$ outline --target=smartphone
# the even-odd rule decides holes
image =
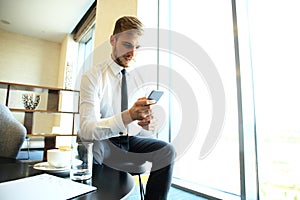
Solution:
[[[162,91],[156,90],[152,90],[147,99],[151,100],[155,100],[157,103],[159,99],[160,99],[164,92]]]

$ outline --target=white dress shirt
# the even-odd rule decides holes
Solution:
[[[124,126],[121,115],[121,82],[122,76],[121,71],[123,68],[117,64],[110,58],[106,61],[93,67],[82,76],[80,91],[80,136],[86,140],[102,140],[118,136],[120,132],[131,135],[135,135],[142,132],[147,135],[150,135],[135,122],[130,123],[127,127]],[[126,70],[128,93],[129,109],[137,99],[137,98],[146,96],[146,90],[140,87],[143,85],[142,75],[137,74],[137,70],[131,69],[129,66]]]

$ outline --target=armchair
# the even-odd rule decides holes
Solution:
[[[9,109],[9,108],[2,104],[0,104],[0,157],[16,158],[21,147],[25,139],[27,132],[26,128],[15,118]]]

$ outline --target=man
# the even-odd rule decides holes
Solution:
[[[122,92],[123,76],[126,76],[127,93],[130,97],[142,85],[142,81],[139,75],[134,70],[130,71],[130,63],[135,57],[136,51],[139,47],[139,40],[143,33],[142,24],[136,17],[126,16],[117,20],[114,29],[113,34],[110,38],[110,42],[112,49],[111,56],[104,62],[95,66],[83,75],[81,83],[80,114],[80,118],[81,128],[80,135],[83,140],[92,140],[94,144],[93,149],[94,159],[97,164],[113,165],[114,161],[122,162],[133,161],[131,162],[141,163],[148,161],[152,163],[152,167],[147,184],[145,198],[147,200],[154,200],[167,199],[167,195],[170,188],[175,152],[171,144],[152,138],[142,137],[138,135],[149,134],[148,130],[152,117],[151,105],[156,102],[153,100],[148,100],[144,95],[137,99],[130,108],[122,108],[123,104],[121,99],[125,96]]]

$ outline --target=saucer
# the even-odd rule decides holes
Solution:
[[[48,164],[50,163],[47,162],[40,162],[42,163],[38,163],[33,166],[33,168],[39,170],[51,173],[62,173],[69,172],[70,168],[70,166],[57,168],[58,167],[54,167]]]

